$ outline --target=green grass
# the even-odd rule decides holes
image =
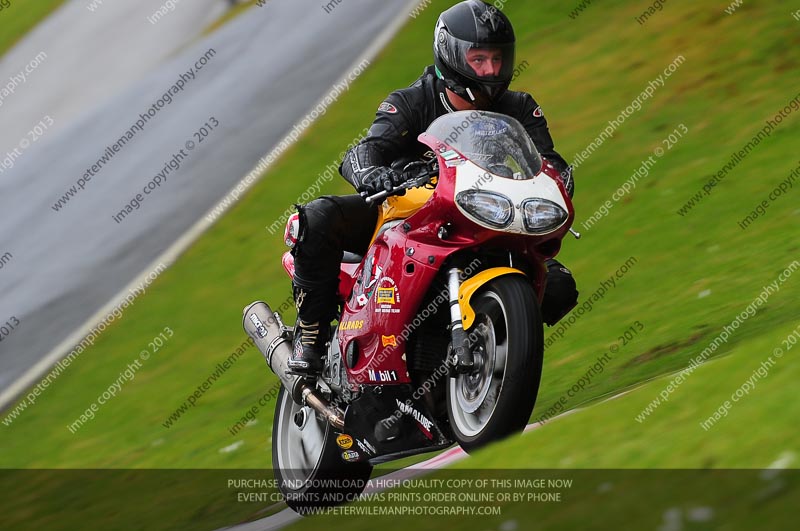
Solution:
[[[62,4],[64,0],[9,0],[11,4],[0,11],[0,58],[20,39],[53,11]]]
[[[392,491],[400,494],[433,492],[432,479],[573,479],[573,488],[485,488],[481,492],[507,493],[560,492],[563,500],[558,503],[533,502],[457,503],[451,505],[465,507],[486,505],[502,508],[500,517],[464,518],[414,518],[414,528],[420,530],[449,528],[496,529],[504,522],[515,520],[522,529],[607,529],[612,528],[637,529],[656,528],[669,508],[711,507],[715,516],[711,523],[694,529],[754,529],[790,529],[790,508],[800,495],[800,481],[796,473],[763,476],[760,472],[731,469],[776,467],[779,460],[785,460],[785,465],[796,469],[800,455],[800,441],[788,435],[800,412],[794,383],[800,375],[799,346],[786,350],[780,358],[773,353],[782,343],[763,337],[744,342],[726,357],[699,367],[647,421],[635,422],[636,416],[671,382],[671,377],[659,378],[623,396],[583,409],[524,434],[479,451],[449,468],[417,480],[416,486]],[[347,528],[353,531],[379,528],[390,530],[407,528],[410,518],[368,516],[346,519]],[[295,525],[290,529],[336,529],[344,517],[330,514]],[[701,427],[726,400],[732,401],[726,417]],[[735,402],[730,399],[745,382],[752,379],[755,388]],[[358,503],[362,506],[396,506],[386,494],[382,500]],[[726,469],[713,473],[690,470],[709,468]],[[767,369],[756,378],[752,377],[765,361]],[[444,487],[442,493],[459,493],[458,489]],[[785,337],[793,330],[784,328],[780,333]],[[431,504],[411,503],[418,508]]]
[[[547,351],[542,385],[533,418],[538,418],[574,384],[635,320],[645,329],[615,353],[603,373],[567,402],[567,410],[683,368],[800,254],[796,236],[800,223],[796,188],[770,207],[768,213],[743,232],[736,224],[798,165],[796,143],[800,128],[796,112],[684,218],[675,212],[798,91],[794,75],[800,34],[787,6],[747,3],[729,17],[718,3],[667,4],[642,27],[634,21],[641,8],[616,0],[592,7],[574,21],[566,15],[574,6],[552,0],[531,5],[509,1],[505,7],[519,33],[518,61],[532,64],[514,84],[517,89],[530,91],[543,107],[558,149],[568,160],[587,146],[679,53],[687,62],[578,169],[576,204],[578,228],[682,122],[690,130],[631,192],[578,241],[566,241],[560,257],[577,275],[582,301],[632,255],[639,261],[600,302]],[[378,104],[389,91],[412,82],[430,60],[430,32],[438,12],[450,3],[437,1],[408,25],[357,82],[240,203],[179,259],[121,319],[9,427],[0,424],[0,468],[268,468],[272,404],[258,413],[258,422],[233,437],[227,431],[276,380],[253,348],[219,379],[175,425],[166,430],[161,424],[245,338],[240,325],[241,309],[255,298],[279,305],[289,294],[289,283],[280,266],[281,234],[270,236],[265,229],[371,120]],[[544,428],[480,453],[468,467],[594,467],[625,468],[764,467],[793,446],[785,442],[796,430],[797,411],[789,394],[798,367],[787,358],[730,416],[706,434],[696,423],[712,414],[714,404],[735,390],[797,324],[800,307],[796,275],[713,354],[720,359],[703,367],[642,425],[633,418],[663,387],[660,379],[624,397],[549,423]],[[94,400],[166,325],[176,334],[95,418],[74,435],[65,428]],[[348,193],[346,182],[326,184],[322,193]],[[219,452],[233,443],[241,443],[234,452]]]

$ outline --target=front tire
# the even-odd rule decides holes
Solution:
[[[523,430],[533,410],[540,383],[543,359],[543,333],[541,316],[535,293],[529,281],[521,275],[508,275],[491,280],[471,301],[476,313],[475,322],[468,332],[471,341],[476,370],[469,374],[460,374],[450,379],[447,391],[447,407],[450,424],[456,439],[462,448],[468,452]]]
[[[328,422],[320,418],[313,409],[296,404],[284,387],[280,389],[277,399],[273,424],[272,463],[279,490],[283,495],[288,506],[300,514],[310,514],[322,508],[334,506],[353,501],[363,492],[373,468],[367,461],[357,462],[345,462],[342,457],[343,450],[336,444],[337,434]]]

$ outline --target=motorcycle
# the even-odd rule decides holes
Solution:
[[[312,380],[287,371],[293,332],[265,302],[255,302],[244,309],[243,326],[283,385],[276,400],[272,441],[272,463],[278,486],[288,505],[301,513],[354,500],[363,492],[375,464],[458,445],[468,452],[523,430],[532,413],[539,387],[543,360],[543,328],[540,310],[546,275],[545,261],[559,253],[562,240],[574,221],[574,209],[558,171],[540,156],[522,124],[510,117],[490,112],[462,111],[439,117],[418,139],[436,154],[435,160],[407,164],[404,184],[366,198],[368,202],[384,201],[372,242],[364,257],[345,253],[339,279],[340,315],[331,332],[325,367],[320,377]],[[290,218],[285,236],[290,247],[297,238],[297,221]],[[282,257],[285,270],[293,276],[293,255],[289,251]]]

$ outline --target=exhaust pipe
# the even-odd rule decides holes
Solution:
[[[287,374],[288,367],[287,363],[291,352],[291,344],[288,333],[289,329],[284,326],[279,315],[275,314],[265,302],[257,301],[244,308],[243,317],[243,328],[264,357],[269,367],[279,378],[295,402],[302,405],[307,405],[324,417],[330,424],[340,430],[344,428],[344,413],[332,405],[301,377]]]

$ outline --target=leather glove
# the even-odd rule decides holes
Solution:
[[[369,195],[373,195],[382,191],[390,191],[404,182],[402,175],[396,171],[388,167],[380,166],[375,166],[364,171],[361,176],[361,184],[357,187],[357,191]]]

